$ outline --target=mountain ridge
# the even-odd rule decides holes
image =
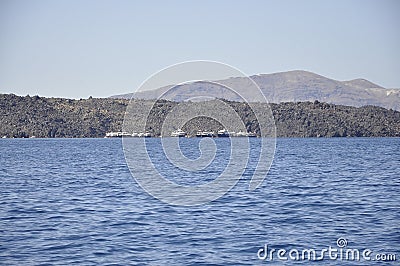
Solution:
[[[400,110],[400,89],[387,89],[368,80],[361,78],[345,81],[334,80],[312,72],[303,70],[294,70],[290,71],[267,74],[260,74],[249,76],[260,88],[266,99],[271,103],[294,102],[314,101],[316,100],[329,103],[343,105],[359,107],[369,105],[379,106],[389,109]],[[242,101],[244,100],[232,93],[218,87],[217,85],[206,82],[196,82],[188,84],[176,86],[181,89],[175,91],[174,90],[169,91],[168,100],[181,101],[199,95],[213,95],[214,98],[220,98],[232,101]],[[252,84],[249,84],[248,78],[236,77],[232,77],[222,80],[217,80],[216,82],[229,87],[240,88],[238,92],[246,95],[246,99],[255,102],[261,102],[257,94],[251,92]],[[135,93],[135,98],[146,99],[154,99],[171,88],[171,84],[157,89],[138,92]],[[117,98],[130,99],[134,93],[127,93],[129,94],[115,95],[109,98]]]

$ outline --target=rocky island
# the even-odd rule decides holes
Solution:
[[[0,94],[0,137],[11,138],[27,138],[31,137],[44,138],[93,138],[104,137],[107,131],[122,131],[124,115],[129,100],[125,99],[99,98],[80,99],[48,98],[36,96],[17,96],[13,94]],[[312,101],[314,102],[288,102],[270,105],[275,121],[278,137],[400,137],[400,111],[374,106],[355,107]],[[160,136],[160,125],[168,112],[180,103],[162,100],[155,105],[148,119],[148,130],[154,136]],[[242,119],[248,131],[258,133],[258,127],[253,113],[246,103],[225,100],[238,114]],[[197,121],[189,121],[185,126],[185,131],[192,133],[205,128],[215,131],[220,130],[220,125],[215,121],[201,116]],[[144,104],[151,104],[149,100],[134,100]],[[265,104],[259,103],[256,108],[265,108]],[[191,108],[196,108],[197,103],[190,103]]]

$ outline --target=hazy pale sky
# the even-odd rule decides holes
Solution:
[[[388,88],[400,88],[400,0],[349,0],[315,1],[308,0],[278,1],[225,1],[221,0],[189,1],[72,1],[43,1],[0,0],[0,93],[10,93],[73,98],[102,97],[134,91],[152,74],[170,65],[189,60],[213,60],[229,64],[249,74],[269,73],[299,69],[311,71],[338,80],[364,78]]]

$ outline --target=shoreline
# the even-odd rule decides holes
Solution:
[[[91,137],[58,137],[54,138],[0,138],[0,142],[2,140],[87,140],[98,140],[102,139],[113,140],[121,140],[124,138],[119,138]],[[364,136],[360,137],[355,136],[351,137],[277,137],[274,139],[385,139],[383,138],[393,139],[400,138],[400,136]],[[125,139],[160,139],[164,138],[191,139],[198,139],[200,140],[205,138],[218,139],[231,139],[228,137],[202,137],[204,138],[196,137],[186,137],[180,138],[168,136],[166,137],[148,137],[144,138],[134,137],[129,137]],[[266,137],[233,137],[236,139],[270,139],[272,138]]]

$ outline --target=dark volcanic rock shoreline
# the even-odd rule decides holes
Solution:
[[[10,94],[0,94],[0,137],[14,138],[21,138],[34,136],[40,138],[67,138],[104,137],[106,132],[122,130],[124,114],[129,101],[122,99],[100,98],[93,98],[77,100],[58,98],[47,98],[35,96],[27,96],[23,97]],[[274,116],[277,132],[277,137],[400,137],[400,112],[373,106],[353,107],[316,102],[306,102],[270,104]],[[148,129],[155,136],[160,134],[160,125],[168,112],[179,103],[165,101],[159,101],[148,120]],[[251,110],[245,103],[233,102],[226,102],[235,109],[244,122],[248,131],[258,131],[258,126]],[[206,129],[217,131],[221,126],[210,119],[200,118],[187,124],[183,129],[192,132]],[[142,104],[150,104],[150,102],[143,100],[136,100]],[[257,104],[257,108],[267,108],[262,104]],[[197,103],[190,103],[195,108]]]

